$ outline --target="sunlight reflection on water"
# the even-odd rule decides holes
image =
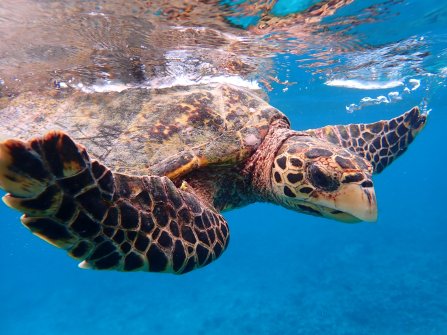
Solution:
[[[399,11],[399,4],[380,1],[359,2],[345,1],[309,1],[309,9],[297,8],[295,2],[274,1],[242,2],[208,1],[204,3],[192,2],[188,5],[174,1],[134,1],[124,5],[117,1],[102,3],[98,1],[81,2],[25,1],[18,3],[7,0],[0,3],[0,28],[3,38],[0,48],[0,95],[9,96],[28,90],[47,90],[91,87],[90,91],[106,84],[122,84],[126,87],[141,86],[157,87],[178,84],[177,76],[183,77],[187,83],[196,82],[215,76],[231,77],[238,76],[247,81],[257,81],[269,90],[273,83],[280,83],[282,88],[299,81],[276,69],[283,67],[301,67],[329,82],[348,80],[367,81],[402,81],[411,76],[440,75],[442,69],[432,65],[445,55],[445,40],[434,49],[433,43],[443,40],[442,35],[426,38],[424,30],[383,44],[379,42],[384,34],[390,36],[389,25],[383,27],[383,20],[401,21],[401,17],[390,14]],[[243,28],[228,18],[250,16],[256,14],[260,18]],[[274,64],[277,55],[294,55],[293,64]],[[365,37],[361,28],[373,25],[379,28]],[[294,8],[299,9],[294,15],[282,16]],[[446,11],[442,6],[434,11]]]

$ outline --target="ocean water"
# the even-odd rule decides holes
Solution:
[[[391,1],[357,0],[344,6],[314,26],[301,28],[302,21],[262,34],[255,30],[258,18],[239,28],[231,18],[232,27],[225,34],[241,32],[245,41],[258,34],[249,46],[274,45],[265,55],[252,54],[245,47],[234,51],[255,68],[245,74],[245,80],[256,81],[268,93],[271,104],[287,114],[295,130],[319,127],[327,124],[369,122],[396,116],[417,104],[430,115],[428,124],[406,153],[374,179],[379,208],[378,223],[345,224],[295,213],[273,204],[256,204],[225,213],[231,232],[230,246],[219,259],[206,267],[181,276],[147,273],[127,273],[82,270],[66,254],[32,235],[19,222],[19,214],[1,204],[0,209],[0,334],[318,334],[447,335],[447,222],[445,208],[447,204],[446,147],[447,5],[442,2],[409,0]],[[15,47],[19,56],[23,47],[20,40],[8,47],[0,40],[0,77],[5,95],[29,84],[61,82],[76,85],[116,84],[119,80],[127,86],[135,83],[118,77],[118,71],[105,82],[86,82],[82,76],[91,64],[68,67],[59,56],[44,58],[45,64],[57,62],[57,71],[27,72],[12,62]],[[13,18],[23,15],[7,1],[0,8],[0,32],[10,32],[18,21]],[[190,81],[198,66],[182,58],[175,67],[162,72],[163,83],[171,83],[168,74],[178,78],[178,70]],[[275,7],[275,16],[285,19],[290,12],[302,10],[302,5],[316,1],[289,2],[297,8],[289,8],[286,1]],[[52,1],[43,1],[40,5],[54,6]],[[196,45],[190,45],[188,51],[194,54]],[[155,81],[153,77],[144,79],[144,84]],[[141,19],[144,13],[132,13]],[[233,11],[240,21],[240,13]],[[280,37],[272,42],[272,36]]]

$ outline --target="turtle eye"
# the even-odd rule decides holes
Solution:
[[[340,185],[339,181],[322,169],[315,164],[311,164],[308,169],[309,177],[310,181],[312,185],[322,190],[327,191],[334,191],[338,189]]]

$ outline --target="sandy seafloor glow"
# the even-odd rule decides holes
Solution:
[[[0,334],[24,334],[42,335],[55,334],[207,334],[321,334],[440,335],[447,334],[447,200],[446,105],[447,89],[440,85],[428,104],[432,110],[427,127],[406,153],[374,179],[379,206],[379,219],[376,224],[366,223],[348,225],[298,214],[273,205],[256,204],[224,214],[231,228],[231,246],[219,260],[206,267],[183,276],[164,275],[145,273],[120,273],[82,270],[61,251],[34,237],[18,222],[19,214],[1,205],[0,246]],[[271,95],[271,103],[289,116],[295,129],[308,128],[337,123],[366,122],[395,116],[420,102],[421,96],[416,94],[400,102],[347,113],[344,107],[368,95],[376,97],[390,90],[367,91],[327,86],[317,79],[309,87],[291,86],[285,93],[275,89]],[[291,74],[292,78],[302,74]]]

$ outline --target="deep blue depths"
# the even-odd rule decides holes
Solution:
[[[445,216],[447,181],[446,174],[445,129],[447,122],[445,107],[446,87],[440,87],[432,97],[429,105],[432,110],[427,127],[406,153],[374,180],[379,204],[379,220],[377,224],[364,223],[349,225],[298,214],[273,205],[258,204],[224,214],[231,227],[231,246],[218,261],[203,269],[181,276],[135,273],[100,272],[81,270],[61,251],[32,236],[18,221],[19,215],[1,204],[0,247],[0,334],[259,334],[442,334],[447,334],[447,220]],[[365,109],[352,114],[346,113],[345,106],[365,96],[365,92],[326,86],[316,80],[313,85],[305,89],[297,84],[284,93],[276,89],[271,95],[271,103],[289,115],[294,129],[315,127],[335,123],[368,122],[397,115],[420,102],[416,97],[375,109]],[[371,97],[381,93],[367,92]]]

